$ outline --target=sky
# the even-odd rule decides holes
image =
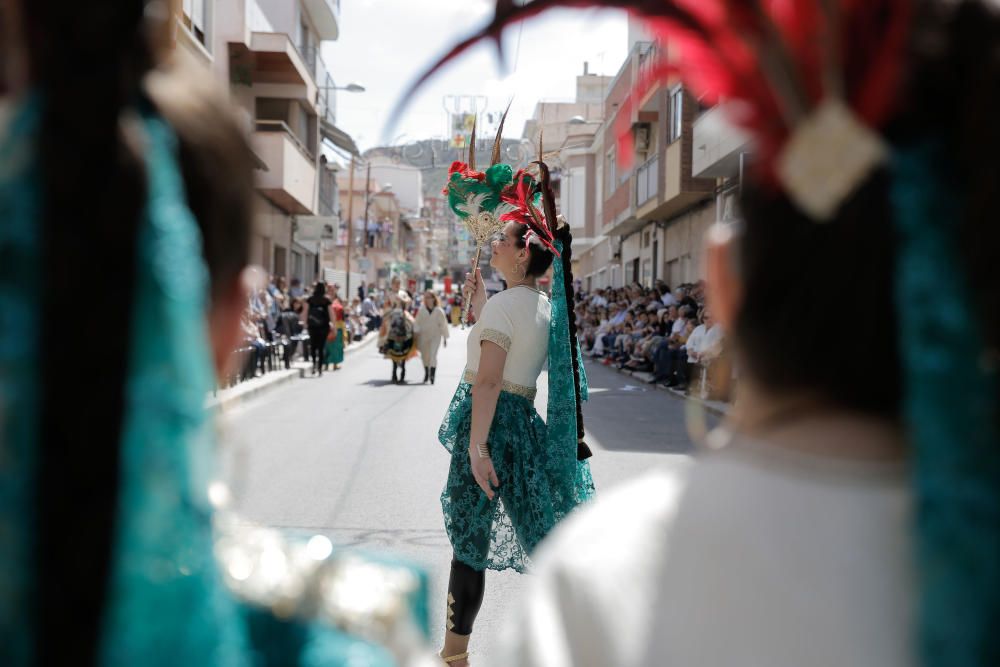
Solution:
[[[554,11],[522,26],[511,26],[504,35],[506,74],[501,68],[494,45],[484,42],[436,75],[410,103],[398,126],[389,131],[384,124],[403,91],[430,63],[464,37],[486,24],[492,16],[493,0],[341,0],[340,39],[323,44],[323,57],[338,86],[356,83],[366,87],[366,93],[337,92],[337,125],[353,137],[362,150],[387,143],[395,145],[422,139],[448,136],[448,126],[443,104],[445,96],[487,95],[486,111],[502,111],[512,95],[513,102],[504,135],[518,138],[537,101],[573,101],[576,75],[583,73],[583,63],[588,60],[591,73],[615,75],[627,55],[627,20],[624,13],[608,10]]]

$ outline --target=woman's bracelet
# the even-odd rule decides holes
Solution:
[[[490,453],[488,443],[482,443],[475,446],[480,458],[490,458]]]

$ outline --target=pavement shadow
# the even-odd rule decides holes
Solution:
[[[381,386],[394,385],[390,380],[376,379],[371,379],[359,384],[362,386],[383,387]],[[410,382],[406,382],[405,385],[410,385]]]
[[[646,453],[692,454],[697,448],[688,433],[685,417],[685,401],[638,380],[597,364],[586,363],[590,391],[589,400],[583,404],[585,432],[597,440],[604,449],[615,451],[628,451]],[[717,426],[719,418],[708,413],[707,418],[709,428]]]

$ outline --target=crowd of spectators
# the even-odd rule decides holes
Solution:
[[[243,338],[241,346],[233,353],[241,358],[233,366],[233,381],[245,380],[265,373],[280,363],[287,369],[297,354],[309,359],[309,344],[305,320],[307,313],[306,300],[313,291],[316,283],[304,287],[299,279],[292,279],[289,284],[283,276],[271,276],[266,286],[251,292],[241,319]],[[346,343],[362,341],[367,333],[379,330],[386,311],[391,308],[391,296],[400,290],[400,281],[394,278],[387,288],[379,288],[373,283],[360,286],[355,294],[346,304],[339,285],[327,285],[327,295],[343,307],[344,323],[348,333]],[[447,315],[460,309],[460,298],[438,297]],[[410,309],[415,313],[421,304],[422,293],[411,294]]]
[[[712,388],[705,386],[709,367],[729,373],[724,332],[705,305],[704,283],[686,284],[671,290],[667,284],[659,282],[653,289],[635,285],[623,288],[597,289],[590,293],[578,293],[576,311],[582,350],[586,355],[618,368],[649,374],[648,383],[686,391],[695,379],[703,393],[713,393]],[[714,394],[724,391],[720,386]]]

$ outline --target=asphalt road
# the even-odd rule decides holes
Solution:
[[[433,639],[439,647],[443,631],[450,547],[444,532],[438,497],[447,475],[448,454],[437,441],[435,433],[464,367],[466,331],[452,328],[451,344],[440,352],[436,385],[420,384],[424,373],[419,358],[408,362],[408,385],[390,385],[391,364],[371,346],[349,357],[339,371],[292,381],[224,413],[222,420],[225,465],[239,511],[249,519],[274,527],[329,536],[335,543],[393,552],[424,565],[432,576]],[[598,492],[657,466],[685,466],[692,448],[684,423],[683,402],[597,364],[587,364],[592,399],[584,406],[588,441],[595,453],[590,463]],[[525,584],[526,576],[489,572],[486,599],[477,624],[471,648],[478,664],[487,663],[498,629]],[[536,403],[543,417],[546,398],[544,373]]]

